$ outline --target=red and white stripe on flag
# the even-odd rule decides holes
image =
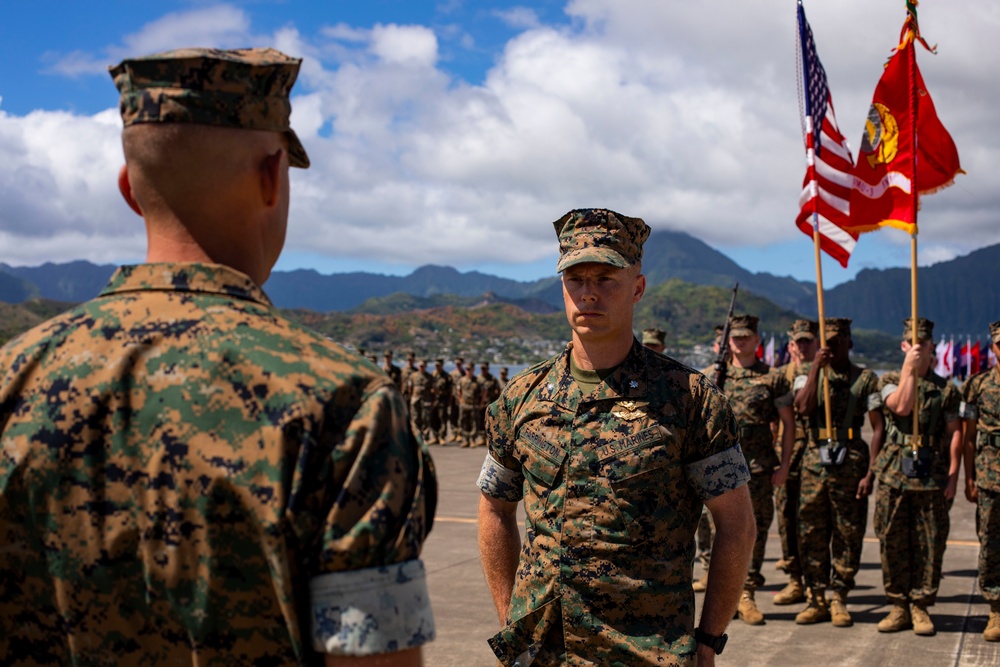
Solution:
[[[858,233],[844,229],[849,219],[849,204],[852,185],[853,160],[845,139],[836,124],[832,103],[828,96],[820,134],[822,150],[817,154],[814,145],[814,134],[811,117],[806,117],[807,168],[800,197],[800,210],[795,223],[803,232],[811,237],[814,229],[814,222],[818,223],[821,248],[846,268],[858,238]]]

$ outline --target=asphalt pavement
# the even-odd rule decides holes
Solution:
[[[787,583],[787,576],[773,568],[781,553],[776,522],[770,530],[764,567],[767,583],[757,592],[757,602],[766,619],[766,625],[751,627],[734,618],[728,630],[729,644],[716,663],[721,666],[858,666],[905,665],[909,667],[980,666],[1000,667],[1000,643],[987,643],[982,639],[989,608],[979,593],[977,579],[978,544],[975,528],[975,507],[960,496],[951,510],[951,530],[943,565],[943,575],[937,604],[929,609],[938,631],[934,637],[918,637],[910,630],[892,634],[878,633],[876,624],[889,610],[882,587],[878,542],[869,519],[856,588],[848,598],[848,607],[856,623],[851,628],[837,628],[828,623],[806,626],[795,625],[794,617],[805,605],[777,606],[772,603],[773,595]],[[423,650],[427,667],[485,667],[497,664],[485,640],[499,630],[499,622],[482,573],[477,544],[476,513],[480,494],[475,484],[486,450],[482,447],[467,449],[452,445],[430,447],[436,465],[440,491],[435,525],[423,551],[436,620],[437,638]]]

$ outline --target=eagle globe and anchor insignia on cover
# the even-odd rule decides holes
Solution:
[[[874,168],[876,164],[889,164],[894,160],[898,151],[899,133],[898,123],[888,107],[880,103],[874,102],[870,108],[863,133],[861,151],[865,156],[870,166]]]

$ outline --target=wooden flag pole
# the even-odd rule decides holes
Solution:
[[[813,238],[814,238],[817,285],[818,313],[820,342],[820,347],[825,347],[826,343],[825,315],[821,261],[821,251],[818,217],[818,213],[814,212]],[[823,373],[823,387],[824,409],[827,439],[832,441],[833,437],[829,383],[829,373]]]
[[[911,234],[911,346],[916,347],[920,344],[918,336],[918,294],[917,271],[917,237],[916,224]],[[920,448],[919,409],[919,384],[920,376],[919,369],[914,365],[912,419],[912,446],[914,451]]]
[[[910,108],[910,127],[912,134],[912,177],[911,190],[913,217],[911,232],[911,344],[915,347],[919,345],[918,332],[918,291],[917,268],[917,238],[918,228],[917,224],[919,201],[917,175],[918,137],[917,130],[919,97],[917,87],[916,51],[914,41],[917,36],[916,0],[907,0],[908,10],[913,16],[906,47],[913,51],[909,60]],[[913,372],[912,438],[911,445],[915,455],[921,444],[919,433],[919,388],[920,372],[915,365]]]

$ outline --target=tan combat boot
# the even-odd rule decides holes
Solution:
[[[830,613],[825,596],[825,589],[810,589],[808,593],[808,606],[796,615],[795,620],[796,624],[812,624],[829,621],[831,618]]]
[[[911,609],[911,617],[914,633],[921,636],[933,636],[935,633],[935,628],[933,623],[926,610],[926,604],[914,603]]]
[[[692,587],[693,591],[698,592],[704,592],[707,587],[708,575],[708,571],[706,568],[700,578],[692,582]]]
[[[888,615],[879,622],[877,626],[878,631],[883,633],[896,632],[909,628],[911,625],[911,617],[909,605],[905,600],[900,602],[894,602],[893,608]]]
[[[760,612],[756,605],[753,591],[748,590],[744,590],[738,606],[738,615],[741,620],[750,625],[763,625],[765,622],[763,614]]]
[[[806,598],[802,583],[801,577],[792,577],[786,587],[776,594],[773,599],[774,605],[787,605],[805,602]]]
[[[991,603],[991,609],[987,626],[983,634],[984,641],[995,642],[1000,641],[1000,603]]]
[[[833,626],[838,627],[849,627],[853,625],[853,621],[851,616],[846,607],[846,594],[836,590],[830,603],[830,613]]]

